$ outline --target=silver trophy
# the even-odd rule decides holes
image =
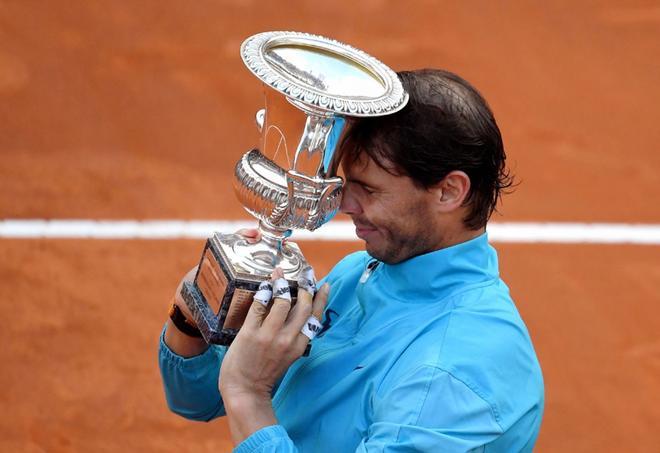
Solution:
[[[341,201],[342,179],[336,175],[338,153],[335,153],[348,118],[387,115],[403,108],[408,99],[396,74],[381,62],[363,52],[348,45],[320,36],[295,32],[267,32],[251,36],[241,45],[241,56],[248,69],[264,83],[265,107],[257,112],[256,121],[261,133],[260,148],[245,153],[235,166],[234,187],[236,195],[249,213],[259,220],[261,240],[251,244],[241,235],[230,233],[216,233],[207,240],[194,281],[183,285],[182,294],[205,340],[210,343],[229,345],[241,327],[260,282],[269,279],[275,267],[280,267],[289,283],[294,303],[297,293],[297,280],[308,265],[299,247],[288,239],[293,229],[315,230],[330,220],[337,212]]]

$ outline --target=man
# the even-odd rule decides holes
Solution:
[[[499,275],[496,251],[488,244],[485,226],[503,190],[510,186],[500,132],[486,102],[470,84],[453,74],[438,69],[399,73],[411,101],[401,112],[385,117],[364,119],[352,125],[342,145],[342,164],[346,179],[341,209],[351,217],[367,250],[343,258],[325,279],[326,284],[314,299],[307,292],[289,313],[290,304],[277,298],[269,314],[255,301],[242,330],[228,351],[187,336],[168,323],[161,346],[160,361],[168,402],[172,410],[191,419],[206,420],[227,413],[237,452],[320,452],[379,451],[454,452],[475,451],[506,452],[531,451],[537,437],[543,409],[543,378],[529,335]],[[310,357],[300,358],[308,339],[298,331],[311,311],[320,315],[328,298],[323,331],[314,341]]]

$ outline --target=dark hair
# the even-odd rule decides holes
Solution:
[[[401,111],[391,115],[357,120],[348,130],[342,144],[342,157],[350,162],[364,152],[380,166],[391,173],[409,176],[419,187],[428,188],[438,183],[450,172],[456,170],[464,171],[470,177],[471,187],[464,204],[471,207],[463,222],[469,229],[478,229],[484,226],[495,209],[503,191],[512,186],[512,178],[505,164],[506,157],[500,132],[490,108],[478,91],[462,78],[448,71],[432,69],[398,72],[404,88],[410,96],[409,102]]]

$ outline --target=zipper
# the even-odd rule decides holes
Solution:
[[[377,260],[375,259],[370,262],[367,265],[365,270],[361,276],[359,282],[360,284],[364,284],[368,280],[372,273],[378,266],[381,263]]]

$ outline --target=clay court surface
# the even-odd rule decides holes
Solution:
[[[257,143],[253,114],[262,104],[260,85],[239,60],[238,47],[248,35],[265,30],[291,29],[328,35],[362,48],[398,70],[425,66],[450,68],[474,83],[489,100],[502,130],[512,168],[523,183],[508,197],[495,221],[522,221],[660,223],[660,89],[660,6],[651,2],[538,2],[403,2],[367,0],[361,2],[153,1],[92,2],[86,1],[37,2],[0,0],[0,219],[247,219],[231,192],[231,167],[241,154]],[[230,451],[225,420],[202,424],[182,420],[166,409],[157,366],[158,337],[178,279],[198,261],[202,240],[160,240],[0,239],[0,451],[53,452],[86,451]],[[496,244],[501,260],[501,271],[531,332],[546,380],[546,410],[537,452],[658,451],[660,412],[660,245]],[[345,253],[360,248],[361,243],[300,242],[304,252],[322,275]]]

